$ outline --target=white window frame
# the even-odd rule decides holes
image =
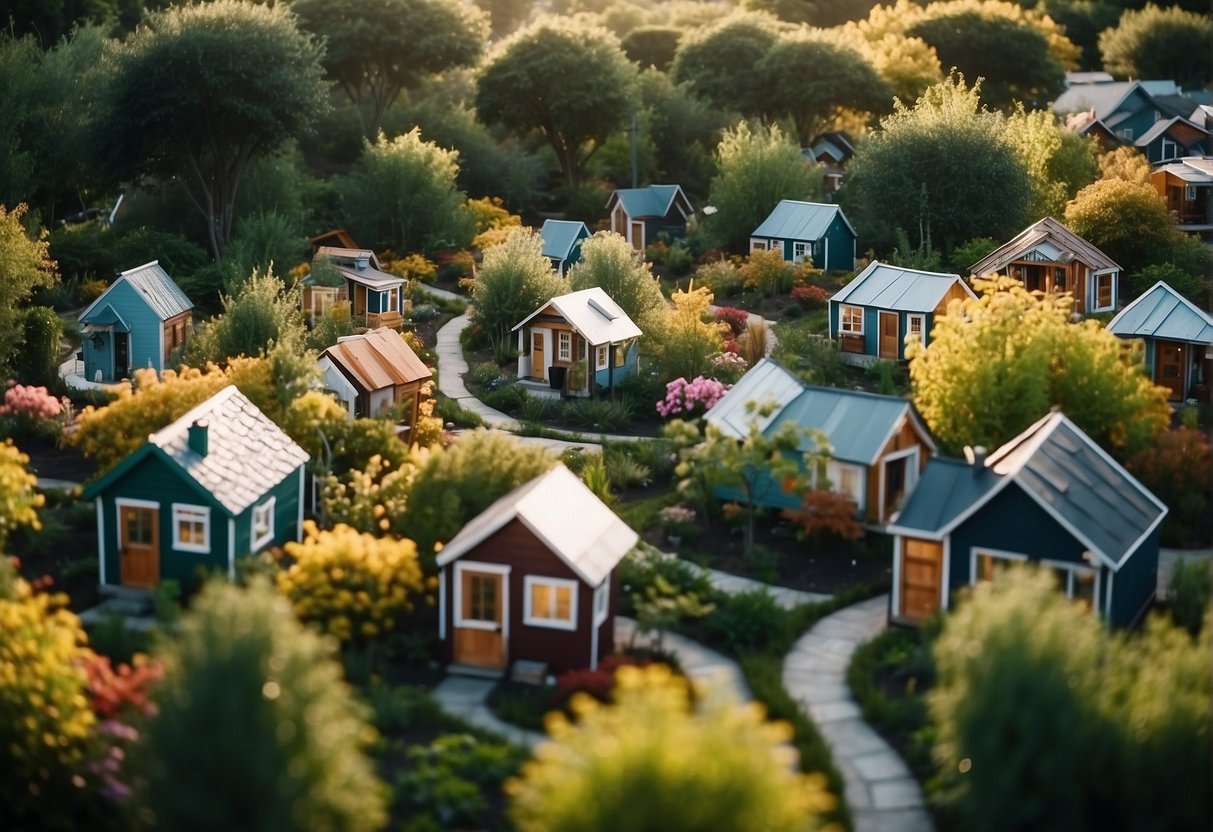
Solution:
[[[839,330],[840,334],[847,335],[860,336],[864,335],[864,311],[863,307],[845,304],[840,304],[839,313]],[[858,329],[848,327],[847,314],[852,311],[858,314]]]
[[[907,314],[906,321],[906,342],[909,343],[911,336],[917,335],[920,344],[925,345],[926,332],[925,331],[925,314]],[[914,327],[916,321],[918,325],[918,330],[916,334]]]
[[[1122,128],[1116,131],[1116,135],[1125,140],[1131,140],[1135,138],[1133,128]]]
[[[524,625],[569,631],[577,630],[578,611],[577,606],[579,585],[577,581],[543,576],[528,575],[524,579]],[[569,620],[547,617],[546,613],[542,615],[537,614],[532,605],[532,590],[540,585],[554,590],[564,588],[569,590]]]
[[[256,553],[273,539],[275,534],[275,517],[276,497],[270,497],[266,501],[254,506],[251,518],[251,528],[250,535],[252,542],[252,552]],[[259,538],[257,534],[258,522],[258,514],[268,514],[268,521],[266,525],[266,530]]]
[[[793,241],[793,255],[792,262],[797,264],[802,263],[810,254],[810,244],[802,241]]]
[[[765,239],[751,238],[750,241],[750,251],[751,253],[759,251],[767,251],[769,247],[768,244],[769,241]]]
[[[209,507],[190,504],[173,503],[171,507],[172,525],[172,548],[177,551],[207,554],[211,553],[211,511]],[[202,527],[203,544],[181,541],[180,536],[180,526],[181,522],[191,522],[200,523]]]
[[[976,586],[979,582],[977,566],[981,555],[987,555],[993,558],[1003,560],[1015,562],[1027,562],[1031,559],[1025,554],[983,547],[973,547],[970,551],[970,586]]]
[[[605,580],[602,584],[594,590],[593,599],[593,623],[595,627],[599,626],[606,620],[609,610],[609,602],[610,584],[609,580]]]
[[[454,628],[477,629],[496,632],[498,625],[494,622],[463,618],[462,590],[464,571],[502,575],[502,590],[501,629],[504,638],[508,640],[509,630],[509,576],[512,568],[508,565],[468,561],[456,561],[453,578],[454,582],[453,592],[454,616]]]
[[[1107,311],[1115,308],[1116,302],[1116,277],[1114,273],[1108,272],[1107,273],[1095,274],[1091,275],[1091,293],[1090,306],[1092,312]],[[1101,306],[1099,299],[1099,280],[1106,279],[1110,282],[1109,303],[1105,306]]]
[[[609,349],[606,345],[595,346],[596,354],[595,360],[596,368],[600,370],[608,368]]]
[[[563,361],[572,361],[572,332],[568,330],[557,330],[557,359]]]
[[[1093,613],[1098,613],[1101,588],[1101,570],[1069,561],[1042,558],[1035,561],[1041,565],[1057,569],[1067,573],[1064,585],[1059,587],[1068,599],[1072,599],[1076,573],[1093,576],[1095,580],[1091,608]],[[1032,558],[1025,554],[983,547],[973,547],[970,551],[970,585],[975,586],[979,583],[977,566],[980,555],[986,555],[998,559],[1015,562],[1032,562]]]
[[[1191,202],[1196,200],[1196,193],[1197,189],[1194,184],[1185,184],[1185,201]]]
[[[1161,160],[1164,161],[1171,159],[1178,158],[1180,154],[1179,144],[1168,137],[1164,136],[1161,143]]]

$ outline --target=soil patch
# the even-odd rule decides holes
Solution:
[[[30,457],[28,467],[30,471],[40,478],[56,479],[82,483],[94,476],[97,471],[97,465],[92,460],[86,459],[79,449],[72,447],[58,447],[54,444],[42,439],[32,439],[18,443],[19,449]]]

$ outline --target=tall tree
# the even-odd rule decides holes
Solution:
[[[1126,350],[1123,342],[1093,319],[1071,324],[1072,300],[1066,295],[1034,296],[1017,281],[1002,277],[996,282],[978,281],[981,297],[964,301],[936,320],[930,344],[907,346],[913,400],[942,447],[955,454],[966,445],[994,448],[1009,440],[1056,406],[1105,449],[1121,458],[1145,446],[1171,420],[1165,389],[1156,386],[1144,375],[1139,357]]]
[[[510,231],[504,242],[487,250],[471,288],[473,307],[471,315],[473,323],[483,328],[491,340],[499,344],[506,343],[512,338],[511,329],[542,304],[565,291],[568,286],[555,274],[550,261],[542,255],[542,240],[536,232],[522,228]]]
[[[728,16],[716,24],[688,33],[680,42],[670,71],[676,81],[687,84],[694,93],[718,109],[740,112],[745,115],[757,115],[763,111],[762,78],[758,71],[758,63],[775,45],[779,37],[780,23],[768,14],[756,13],[739,14]]]
[[[569,288],[575,291],[596,287],[602,288],[645,333],[660,327],[667,305],[659,284],[646,260],[633,250],[621,235],[610,232],[600,232],[582,243],[580,258],[568,273]]]
[[[908,234],[911,246],[918,246],[929,236],[936,247],[948,252],[953,246],[981,235],[1004,240],[1027,223],[1032,184],[1027,170],[1005,134],[1005,118],[982,107],[977,84],[968,88],[962,76],[954,76],[928,89],[912,108],[898,102],[893,113],[881,121],[881,127],[858,146],[840,197],[848,214],[867,242],[882,246],[891,245],[898,227]]]
[[[320,59],[324,50],[314,38],[299,31],[294,16],[284,4],[260,5],[230,0],[174,7],[153,15],[113,53],[113,73],[108,92],[105,140],[112,173],[120,178],[153,175],[178,178],[205,221],[210,249],[217,260],[232,237],[234,208],[243,172],[251,159],[274,150],[290,138],[306,133],[328,106]]]
[[[12,361],[23,340],[24,307],[35,288],[51,286],[57,279],[55,263],[49,259],[49,248],[44,239],[30,239],[21,223],[27,207],[22,204],[9,211],[0,204],[0,371],[6,378],[12,369]]]
[[[1106,69],[1117,76],[1139,79],[1170,79],[1185,87],[1196,89],[1213,80],[1213,20],[1206,11],[1202,13],[1186,11],[1174,6],[1164,9],[1152,4],[1138,11],[1125,11],[1117,25],[1104,30],[1099,37],[1099,48]]]
[[[581,20],[546,17],[524,29],[502,43],[480,76],[475,105],[480,118],[487,123],[497,123],[522,137],[536,130],[555,152],[566,186],[577,187],[584,166],[611,133],[621,128],[633,109],[636,68],[626,57],[616,37],[606,29]]]
[[[488,30],[486,16],[474,6],[437,0],[292,0],[290,6],[298,17],[300,28],[326,40],[327,48],[322,62],[326,71],[355,106],[362,121],[364,135],[371,138],[378,133],[385,113],[399,98],[402,91],[415,87],[423,78],[456,67],[472,66],[480,59]]]
[[[1016,149],[1032,180],[1032,197],[1029,207],[1029,216],[1035,218],[1048,216],[1059,217],[1063,215],[1066,203],[1096,178],[1098,146],[1092,137],[1084,137],[1062,127],[1054,114],[1047,110],[1025,111],[1020,107],[1008,117],[1006,135]]]

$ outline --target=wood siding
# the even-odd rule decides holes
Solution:
[[[867,477],[867,493],[865,519],[869,522],[880,522],[880,508],[885,497],[881,492],[883,480],[881,473],[885,458],[894,453],[918,446],[918,473],[920,477],[930,457],[931,451],[925,439],[916,429],[912,419],[906,418],[902,426],[890,439],[883,449],[876,464],[868,468]],[[884,519],[887,523],[889,512],[886,512]]]

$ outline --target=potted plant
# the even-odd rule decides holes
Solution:
[[[681,546],[683,536],[694,529],[696,514],[694,510],[683,505],[679,504],[662,508],[658,515],[658,519],[664,534],[666,542],[673,547]]]

